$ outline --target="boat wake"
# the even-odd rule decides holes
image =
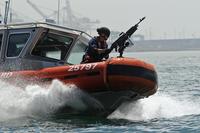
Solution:
[[[142,99],[134,102],[126,103],[125,103],[122,105],[115,111],[110,115],[107,117],[110,119],[126,119],[132,121],[147,121],[152,119],[167,118],[171,118],[184,116],[189,115],[196,115],[200,114],[200,104],[196,102],[192,101],[175,99],[170,96],[158,94],[152,96],[148,98]]]
[[[51,85],[47,88],[36,85],[31,85],[24,88],[18,88],[7,83],[0,81],[0,121],[3,121],[23,117],[48,117],[54,113],[60,108],[66,105],[76,110],[83,110],[83,111],[89,107],[89,103],[94,106],[98,106],[94,100],[90,96],[83,92],[74,85],[63,85],[59,80],[54,80]],[[179,117],[187,115],[193,115],[200,114],[200,104],[196,102],[192,101],[184,100],[186,101],[176,99],[169,96],[157,93],[157,94],[148,98],[143,99],[136,101],[122,104],[121,106],[110,115],[109,114],[108,119],[126,119],[132,121],[143,121],[160,118],[168,118]]]
[[[42,117],[51,115],[61,107],[66,105],[74,109],[79,110],[83,110],[87,108],[87,104],[83,103],[87,100],[83,100],[83,99],[87,99],[91,100],[91,99],[88,95],[84,93],[75,86],[71,85],[66,86],[59,81],[58,80],[54,80],[51,85],[47,88],[38,86],[39,85],[32,85],[28,86],[25,88],[18,88],[7,83],[0,81],[0,121],[1,121],[18,118],[21,117]]]

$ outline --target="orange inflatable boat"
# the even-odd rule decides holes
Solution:
[[[99,62],[80,64],[81,60],[90,37],[87,33],[77,30],[44,23],[28,23],[24,24],[16,24],[3,26],[0,30],[0,72],[0,80],[9,81],[13,83],[21,79],[25,82],[15,85],[20,85],[20,86],[37,83],[38,84],[49,84],[52,80],[57,79],[66,84],[73,84],[93,98],[94,100],[91,104],[99,105],[96,107],[87,108],[87,112],[92,112],[109,113],[119,107],[123,102],[135,100],[153,95],[157,90],[158,83],[156,71],[153,65],[135,58],[121,57],[112,57],[106,60]],[[63,106],[58,112],[72,112],[73,109],[69,109],[67,106]]]

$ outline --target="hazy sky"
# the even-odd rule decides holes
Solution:
[[[144,34],[146,38],[154,39],[167,38],[187,38],[196,37],[200,38],[200,4],[200,0],[70,0],[71,6],[75,15],[91,18],[93,21],[97,19],[101,21],[101,25],[109,27],[112,30],[125,31],[131,26],[138,22],[141,17],[146,16],[146,20],[139,26],[137,33]],[[22,16],[27,16],[34,20],[38,20],[42,18],[27,4],[26,0],[13,0],[12,8],[14,8],[16,12],[22,13]],[[30,0],[43,9],[49,9],[56,10],[57,6],[58,0]],[[0,0],[1,10],[3,10],[2,4],[6,0]],[[62,4],[63,4],[65,0],[61,0]]]

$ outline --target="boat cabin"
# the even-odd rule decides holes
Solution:
[[[88,41],[92,38],[88,34],[82,31],[77,30],[55,25],[46,23],[23,23],[25,24],[20,24],[0,25],[0,71],[5,71],[28,70],[35,70],[47,67],[50,67],[62,65],[80,64],[83,55],[88,44]]]

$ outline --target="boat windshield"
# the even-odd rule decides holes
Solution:
[[[43,33],[42,37],[36,45],[32,52],[32,55],[43,57],[51,59],[62,60],[64,60],[65,57],[69,49],[69,48],[73,41],[73,38],[67,36],[57,35],[59,34],[47,33]]]
[[[7,52],[6,56],[9,57],[15,57],[19,56],[19,55],[25,46],[27,42],[30,37],[30,33],[13,33],[15,34],[10,34],[9,37]]]
[[[85,51],[88,45],[88,43],[91,38],[92,37],[85,33],[82,33],[77,40],[72,49],[69,56],[67,61],[66,62],[70,64],[80,64],[82,60],[82,58],[85,53]]]

